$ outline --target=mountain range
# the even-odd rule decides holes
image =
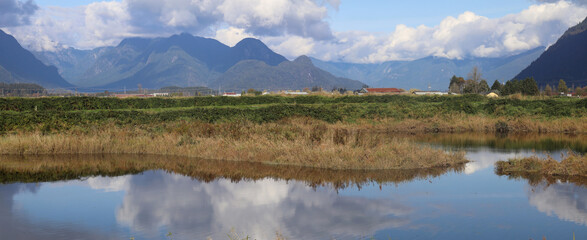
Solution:
[[[571,85],[584,86],[587,82],[587,20],[569,29],[557,42],[546,50],[542,47],[507,57],[491,58],[450,59],[437,57],[427,57],[411,61],[391,61],[374,64],[362,64],[338,62],[329,62],[303,56],[291,61],[274,52],[259,40],[250,38],[244,39],[231,48],[216,40],[184,34],[175,35],[165,38],[130,38],[122,40],[118,46],[98,48],[91,50],[64,49],[54,52],[28,52],[12,36],[0,31],[0,82],[13,82],[34,83],[51,88],[68,88],[76,86],[92,91],[144,88],[154,89],[169,86],[188,87],[199,86],[237,91],[250,88],[271,90],[284,89],[299,89],[319,86],[326,89],[337,88],[357,89],[366,84],[372,87],[391,87],[409,89],[413,88],[443,90],[447,89],[449,80],[453,75],[465,77],[476,66],[490,85],[495,80],[505,81],[515,78],[534,77],[541,87],[547,84],[556,85],[561,78]]]
[[[59,74],[56,67],[52,66],[48,66],[44,64],[39,60],[30,52],[22,47],[15,38],[1,30],[0,31],[0,82],[9,83],[34,83],[42,86],[54,88],[65,88],[72,87],[72,85],[62,78]]]
[[[408,89],[413,88],[426,89],[429,87],[435,90],[446,90],[453,75],[465,77],[475,66],[482,72],[482,76],[490,84],[496,80],[503,82],[510,80],[537,58],[544,52],[545,47],[540,47],[512,56],[497,58],[486,58],[452,59],[437,57],[427,57],[411,61],[390,61],[377,64],[362,64],[331,62],[321,61],[317,59],[312,59],[312,62],[318,67],[327,70],[336,76],[356,79],[365,83],[372,87],[391,87]]]
[[[529,77],[533,77],[540,87],[549,84],[552,86],[557,86],[560,79],[563,79],[569,87],[574,85],[583,87],[587,85],[587,17],[584,21],[575,26],[568,29],[558,40],[555,44],[551,46],[537,59],[515,77],[517,79],[521,79]]]
[[[315,86],[321,86],[325,88],[341,87],[351,89],[360,88],[364,83],[348,79],[338,78],[312,65],[311,61],[289,61],[284,57],[274,52],[259,40],[251,38],[243,39],[233,47],[227,46],[214,39],[198,37],[186,33],[166,38],[129,38],[124,40],[117,46],[83,51],[68,48],[58,52],[34,52],[37,57],[47,63],[58,66],[61,72],[71,83],[88,89],[113,90],[127,88],[159,88],[167,86],[204,86],[218,88],[225,90],[260,89],[299,89]]]

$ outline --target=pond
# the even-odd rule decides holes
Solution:
[[[546,151],[557,157],[569,146],[538,150],[525,147],[513,148],[501,148],[491,144],[449,144],[428,139],[427,142],[449,148],[464,148],[472,161],[462,169],[409,174],[399,177],[397,172],[359,173],[294,169],[297,175],[272,173],[264,177],[224,177],[183,174],[160,170],[151,170],[136,174],[108,177],[89,177],[75,180],[23,183],[16,181],[0,185],[0,234],[3,239],[235,239],[276,239],[277,235],[290,239],[540,239],[574,239],[587,239],[587,189],[585,184],[558,181],[547,183],[497,176],[492,169],[494,161]],[[331,181],[310,175],[317,175],[343,179]],[[579,151],[585,147],[579,143]],[[260,167],[254,171],[265,171]]]

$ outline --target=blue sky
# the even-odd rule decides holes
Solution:
[[[404,24],[411,27],[416,27],[420,25],[434,26],[439,24],[442,20],[448,16],[457,16],[466,11],[474,12],[480,15],[492,18],[502,17],[508,14],[517,13],[534,3],[526,0],[498,0],[486,1],[452,0],[413,1],[391,0],[384,1],[378,0],[364,0],[356,1],[343,1],[338,10],[330,9],[332,29],[341,31],[354,30],[392,32],[397,24]]]
[[[301,55],[308,55],[325,60],[350,62],[371,63],[395,60],[410,60],[430,56],[458,59],[477,57],[498,57],[514,55],[541,46],[548,46],[554,43],[565,30],[583,20],[587,15],[587,0],[498,0],[486,1],[452,0],[403,1],[395,0],[206,0],[130,0],[108,1],[74,0],[0,0],[4,7],[0,11],[0,28],[16,37],[27,48],[40,51],[56,51],[65,47],[84,49],[116,45],[123,39],[129,37],[165,37],[184,32],[204,37],[214,38],[230,46],[247,37],[258,38],[275,51],[291,59]]]

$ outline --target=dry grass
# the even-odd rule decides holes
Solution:
[[[545,175],[558,176],[574,176],[587,177],[587,156],[570,153],[561,161],[557,161],[549,156],[545,159],[542,159],[536,156],[518,159],[511,159],[508,161],[500,161],[496,163],[496,172],[505,174],[518,172],[537,173]]]
[[[548,181],[550,183],[557,181],[568,181],[583,185],[587,185],[587,155],[580,155],[571,152],[559,162],[549,156],[545,159],[542,159],[536,156],[518,159],[511,159],[507,161],[500,161],[495,164],[495,172],[499,175],[507,175],[513,178],[524,178],[529,180],[531,184],[536,184],[544,180]]]
[[[385,134],[373,134],[369,127],[363,127],[358,125],[330,124],[306,118],[282,120],[276,123],[256,124],[249,122],[236,122],[212,124],[197,122],[182,121],[137,127],[109,125],[91,129],[75,129],[65,132],[46,134],[38,132],[23,132],[0,137],[0,154],[7,155],[87,154],[149,154],[194,157],[206,159],[255,162],[270,164],[290,165],[332,169],[415,169],[452,166],[467,162],[463,152],[448,152],[421,145]]]

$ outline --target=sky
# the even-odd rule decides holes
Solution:
[[[431,56],[459,59],[478,57],[500,57],[514,55],[537,47],[552,45],[570,27],[577,24],[587,17],[587,0],[495,0],[487,1],[455,0],[419,0],[411,1],[389,0],[167,0],[130,0],[108,1],[76,0],[0,0],[0,29],[12,34],[24,47],[38,51],[56,51],[63,48],[91,49],[104,46],[115,46],[126,37],[165,37],[185,32],[204,37],[214,38],[230,46],[247,37],[254,37],[262,40],[273,50],[291,59],[301,55],[307,55],[324,60],[360,63],[376,63],[394,60],[410,60]]]

